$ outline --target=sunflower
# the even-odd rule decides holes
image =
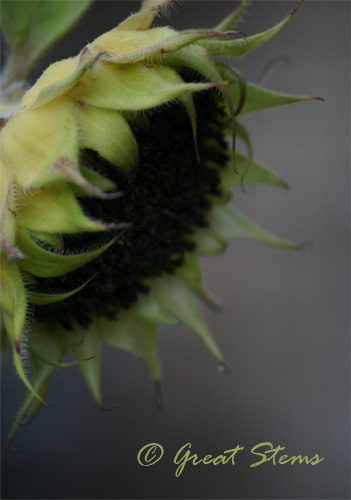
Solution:
[[[144,361],[155,384],[160,384],[160,368],[157,352],[157,332],[159,325],[183,322],[200,337],[221,365],[225,361],[199,312],[196,296],[211,306],[213,299],[202,283],[199,257],[224,252],[230,238],[247,238],[283,248],[296,248],[295,244],[266,233],[229,206],[231,191],[244,183],[265,183],[285,187],[285,183],[277,175],[253,160],[249,133],[239,120],[245,113],[313,98],[276,93],[248,82],[238,70],[218,60],[215,56],[237,57],[262,44],[276,34],[293,16],[302,2],[281,22],[269,30],[247,37],[232,30],[249,3],[243,0],[237,9],[212,29],[177,31],[169,27],[152,27],[154,19],[171,5],[171,0],[144,0],[140,10],[89,44],[75,57],[52,64],[19,100],[8,99],[5,88],[2,94],[1,167],[1,269],[2,345],[5,349],[7,334],[12,348],[14,365],[28,392],[12,430],[11,440],[24,416],[32,420],[45,400],[45,394],[55,368],[78,363],[93,397],[102,408],[99,379],[100,345],[104,342],[137,355]],[[237,137],[247,146],[247,156],[234,151]],[[70,349],[77,360],[72,363],[61,363]],[[24,361],[30,365],[30,378],[24,366]]]

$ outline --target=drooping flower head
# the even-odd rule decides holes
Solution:
[[[75,57],[52,64],[16,104],[6,101],[0,138],[1,154],[1,302],[4,326],[11,343],[16,370],[28,389],[28,394],[17,419],[12,436],[26,413],[32,420],[42,403],[52,374],[68,350],[72,350],[95,399],[102,406],[99,384],[100,343],[105,342],[136,354],[144,360],[155,383],[160,382],[160,369],[156,350],[157,326],[182,321],[198,334],[221,364],[224,358],[200,315],[194,295],[211,304],[211,296],[203,286],[198,257],[224,252],[229,238],[249,238],[285,248],[297,246],[262,231],[229,206],[230,190],[244,182],[286,185],[280,178],[253,160],[250,138],[239,118],[245,113],[311,98],[276,93],[247,82],[239,71],[217,60],[215,56],[240,56],[271,38],[288,22],[302,2],[281,22],[269,30],[249,37],[238,36],[232,30],[248,3],[244,0],[237,9],[213,29],[178,32],[168,27],[152,27],[155,17],[171,4],[171,0],[144,0],[141,10],[89,44]],[[248,149],[247,157],[235,152],[236,137],[244,141]],[[29,357],[31,373],[30,380],[23,367],[23,357]]]

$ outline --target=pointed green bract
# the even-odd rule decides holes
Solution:
[[[5,291],[6,295],[2,301],[6,299],[4,317],[5,324],[10,339],[14,348],[18,353],[20,350],[20,344],[26,319],[27,309],[25,290],[21,275],[16,262],[14,261],[3,261],[1,264],[1,282],[6,285]],[[4,274],[6,275],[4,280]]]
[[[80,267],[96,258],[114,244],[116,238],[112,239],[110,242],[99,248],[91,251],[73,255],[65,255],[44,249],[43,247],[34,242],[34,241],[26,231],[19,231],[19,243],[24,253],[25,257],[20,264],[22,269],[38,277],[53,277],[60,276]]]
[[[103,340],[108,344],[131,353],[142,359],[148,368],[150,375],[154,383],[159,383],[161,378],[161,374],[157,351],[157,324],[151,322],[139,317],[134,314],[137,305],[127,310],[121,311],[118,316],[118,320],[116,324],[100,318],[96,321]]]
[[[77,360],[86,360],[79,363],[79,366],[85,380],[91,393],[98,404],[98,405],[102,407],[102,399],[100,387],[100,352],[101,336],[94,323],[87,331],[86,329],[76,328],[74,333],[74,337],[82,336],[83,340],[82,342],[78,343],[71,342],[71,348]],[[69,338],[73,338],[71,334]]]
[[[29,291],[27,293],[27,298],[30,303],[38,305],[43,305],[50,304],[64,300],[71,297],[77,293],[85,287],[91,280],[89,280],[79,287],[75,289],[68,292],[62,293],[49,293]]]
[[[33,231],[61,233],[72,233],[84,231],[101,231],[106,230],[106,225],[92,220],[85,216],[70,188],[66,185],[62,184],[56,184],[41,188],[39,191],[30,194],[26,194],[21,201],[20,208],[17,214],[17,220],[19,225]],[[35,197],[35,204],[33,204],[33,197]]]
[[[39,395],[43,400],[55,368],[43,361],[44,360],[31,352],[35,351],[44,357],[49,356],[51,360],[58,363],[64,357],[67,348],[64,344],[60,342],[52,325],[50,333],[43,327],[37,327],[34,333],[30,336],[28,348],[29,350],[29,358],[31,373],[31,383],[33,387],[34,393],[29,390],[18,414],[9,438],[9,442],[12,441],[19,426],[25,417],[28,423],[32,420],[39,410],[42,404],[40,400],[36,398],[35,394]]]
[[[210,223],[222,237],[226,238],[243,239],[248,239],[255,240],[261,243],[282,248],[291,249],[298,249],[298,244],[282,239],[262,230],[253,224],[238,212],[228,207],[224,207],[220,206],[213,209],[210,216]]]
[[[267,184],[285,188],[288,187],[287,183],[273,172],[264,166],[253,160],[239,153],[236,153],[236,163],[237,173],[233,170],[232,161],[231,159],[226,166],[221,172],[221,180],[223,188],[232,188],[242,186],[242,183],[247,184]],[[242,177],[246,169],[247,172],[243,181],[242,182]],[[248,164],[250,164],[250,168],[247,170]]]
[[[27,388],[33,395],[41,404],[47,405],[43,398],[38,391],[38,389],[33,387],[32,383],[29,380],[25,372],[23,365],[23,361],[21,355],[17,352],[15,347],[14,346],[13,353],[13,362],[16,370],[19,376]],[[8,330],[8,332],[10,328],[7,322],[6,326]]]
[[[184,67],[194,70],[210,81],[215,82],[221,81],[221,75],[214,61],[211,57],[208,51],[199,46],[195,45],[186,49],[182,49],[174,53],[167,54],[164,59],[167,64],[180,70]],[[219,89],[224,98],[228,108],[232,127],[233,151],[235,154],[235,136],[236,132],[235,115],[235,111],[227,87],[223,87]]]
[[[159,65],[140,63],[132,65],[116,66],[101,62],[95,65],[94,70],[98,72],[101,78],[96,79],[93,71],[84,77],[84,86],[72,90],[74,97],[78,100],[95,107],[126,111],[150,109],[159,106],[179,97],[186,93],[192,93],[213,87],[213,83],[174,83],[174,73],[172,69]],[[117,94],[115,88],[119,88],[119,92]]]
[[[134,312],[134,314],[141,318],[145,319],[144,320],[159,324],[174,325],[179,322],[175,318],[168,314],[166,310],[162,306],[153,296],[152,291],[151,291],[146,295],[142,295],[138,298],[138,302],[137,307]]]
[[[214,300],[210,292],[206,288],[203,283],[201,268],[199,260],[196,254],[192,253],[193,254],[187,254],[186,259],[184,266],[180,268],[177,274],[181,281],[182,281],[195,293],[204,301],[204,303],[210,306],[215,306]]]
[[[226,249],[229,243],[223,238],[222,238],[211,229],[198,229],[195,234],[192,240],[195,244],[195,253],[201,256],[216,255],[223,253]]]
[[[251,112],[284,105],[306,101],[319,100],[324,100],[318,97],[302,95],[296,95],[280,93],[254,84],[247,84],[247,97],[244,105],[241,114],[245,114]]]
[[[248,7],[251,1],[252,0],[242,0],[237,8],[218,24],[213,28],[214,30],[219,31],[228,31],[233,29],[240,20],[243,15]]]
[[[76,162],[78,158],[77,130],[73,115],[69,111],[69,103],[65,101],[54,101],[47,106],[20,112],[11,119],[2,130],[0,138],[2,161],[11,166],[15,181],[22,186],[38,187],[55,180],[66,180],[65,176],[55,166],[58,157],[64,157]],[[25,170],[23,164],[27,165]]]
[[[80,170],[85,179],[91,184],[103,192],[110,191],[118,189],[117,188],[116,184],[111,180],[88,168],[83,166],[79,166]],[[80,193],[81,197],[84,193]],[[84,194],[87,195],[87,193]]]
[[[240,176],[240,180],[242,184],[244,180],[251,167],[253,159],[253,149],[251,139],[249,134],[245,126],[244,127],[241,123],[237,122],[236,130],[237,136],[245,142],[247,149],[248,156],[247,161],[247,163]]]
[[[210,51],[212,55],[218,55],[234,57],[241,56],[266,42],[278,33],[283,28],[296,12],[303,2],[305,0],[301,0],[296,8],[282,21],[266,31],[244,38],[226,41],[226,40],[221,41],[213,40],[207,40],[203,42],[199,41],[199,44],[203,45],[206,49]]]
[[[143,2],[140,10],[134,14],[130,15],[127,19],[121,22],[115,29],[121,31],[128,31],[135,30],[142,31],[150,28],[155,17],[158,13],[169,6],[175,0],[167,0],[161,1],[157,0],[155,1],[150,0]]]
[[[165,276],[160,279],[152,279],[152,290],[159,303],[167,310],[182,321],[200,337],[212,353],[219,363],[223,363],[224,359],[211,334],[206,324],[199,313],[197,304],[192,294],[187,286],[175,276]]]
[[[59,252],[63,252],[64,248],[64,244],[63,235],[58,233],[52,233],[36,231],[31,231],[31,236],[41,244],[45,244],[49,245]],[[32,275],[26,274],[28,283],[31,283],[30,279]],[[33,283],[36,282],[33,276]]]
[[[99,155],[117,166],[122,170],[128,172],[137,164],[138,156],[138,147],[136,141],[128,123],[121,114],[110,109],[101,109],[83,104],[76,107],[74,111],[80,127],[80,134],[79,143],[81,148],[89,148],[95,150]]]
[[[179,34],[173,30],[168,28],[156,28],[147,32],[133,32],[133,39],[128,31],[117,32],[116,29],[101,36],[88,46],[89,50],[102,61],[112,62],[116,64],[133,64],[144,60],[148,60],[154,56],[160,54],[172,53],[197,42],[204,39],[221,38],[228,38],[231,34],[213,31],[192,32]],[[134,38],[138,41],[138,48],[134,49],[135,45]]]
[[[25,95],[20,104],[20,110],[27,107],[36,108],[42,106],[55,99],[61,96],[79,82],[79,81],[88,69],[94,64],[95,60],[88,48],[85,48],[78,57],[73,58],[57,62],[50,66],[36,83]],[[51,80],[54,83],[50,84]]]
[[[243,106],[240,112],[241,115],[252,112],[284,105],[301,102],[312,100],[321,100],[321,98],[311,96],[287,94],[268,89],[264,87],[251,83],[245,80],[244,83],[246,90],[246,98]],[[235,69],[217,61],[217,65],[223,78],[227,79],[242,78],[242,74]],[[240,100],[240,94],[234,85],[227,88],[235,108]]]

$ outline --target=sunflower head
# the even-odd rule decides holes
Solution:
[[[249,2],[244,0],[234,12],[212,29],[177,31],[168,27],[152,27],[154,18],[170,5],[173,1],[144,0],[141,9],[111,30],[85,46],[78,56],[52,64],[29,90],[16,99],[12,86],[3,90],[2,99],[0,225],[3,344],[6,332],[11,344],[16,369],[29,391],[18,417],[11,438],[26,414],[32,419],[43,402],[52,373],[70,348],[76,358],[78,363],[95,399],[102,406],[99,384],[99,352],[101,341],[131,352],[144,360],[155,383],[160,383],[160,369],[156,349],[157,329],[160,324],[175,324],[181,320],[198,334],[221,364],[223,357],[200,314],[194,294],[210,305],[213,299],[202,283],[198,256],[216,254],[224,251],[230,238],[248,238],[284,248],[297,248],[294,244],[262,231],[229,206],[232,189],[243,183],[265,183],[286,186],[280,178],[253,160],[250,138],[240,119],[244,113],[312,98],[276,93],[247,82],[239,71],[217,60],[215,56],[240,56],[271,38],[288,22],[297,9],[271,29],[252,36],[237,38],[233,28]],[[247,157],[234,151],[237,136],[247,146]],[[30,380],[23,367],[23,358],[30,358]]]

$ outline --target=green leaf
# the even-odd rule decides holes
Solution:
[[[13,52],[13,65],[17,70],[12,77],[12,81],[24,79],[34,63],[46,49],[67,32],[78,20],[90,5],[91,0],[67,0],[63,1],[57,0],[1,0],[1,27],[4,33],[8,43]]]
[[[88,280],[80,286],[68,292],[64,293],[44,293],[36,292],[29,290],[27,293],[27,298],[30,303],[38,305],[44,305],[59,302],[68,298],[74,295],[84,288],[93,278],[94,276]]]

